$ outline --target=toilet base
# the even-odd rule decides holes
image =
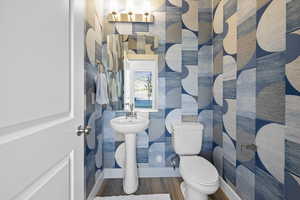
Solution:
[[[185,199],[186,196],[186,187],[185,182],[182,182],[180,185],[180,187],[182,194]]]
[[[180,186],[181,190],[182,193],[185,200],[208,200],[208,195],[202,193],[196,190],[191,187],[190,187],[184,182],[182,182]]]

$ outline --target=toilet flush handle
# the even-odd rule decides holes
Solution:
[[[242,144],[241,147],[241,151],[243,151],[243,149],[255,151],[254,152],[258,151],[257,150],[257,145],[255,144]]]

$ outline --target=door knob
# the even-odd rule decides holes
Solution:
[[[81,136],[82,134],[87,135],[90,133],[91,128],[87,126],[85,127],[84,127],[80,125],[77,129],[76,131],[77,135],[77,136]]]

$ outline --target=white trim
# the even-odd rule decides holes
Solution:
[[[239,196],[225,181],[221,176],[220,179],[220,183],[222,191],[225,193],[229,200],[242,200]]]
[[[180,177],[179,169],[173,170],[173,168],[138,168],[138,173],[139,177],[145,178],[150,177]],[[123,171],[125,171],[121,168],[105,168],[104,171],[104,178],[106,179],[111,178],[123,178]]]
[[[97,179],[94,185],[94,186],[91,191],[87,199],[88,200],[94,200],[94,199],[96,196],[102,185],[104,178],[104,173],[103,171]]]

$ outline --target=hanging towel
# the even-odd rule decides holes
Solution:
[[[117,87],[117,96],[120,98],[122,98],[122,87],[123,83],[122,85],[123,81],[122,79],[123,75],[122,77],[122,71],[119,71],[117,74],[117,84],[118,82]]]
[[[107,81],[105,73],[97,73],[96,80],[96,102],[101,105],[106,104],[110,103],[109,102],[108,94],[108,90]]]
[[[112,102],[118,102],[118,101],[117,86],[115,78],[115,76],[112,76],[111,85],[110,84],[111,90],[111,96]]]

